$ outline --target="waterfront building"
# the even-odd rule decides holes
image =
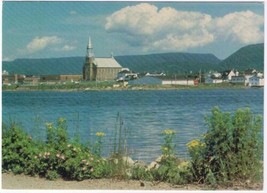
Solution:
[[[83,66],[83,80],[88,81],[106,81],[115,80],[117,76],[117,75],[122,69],[121,65],[115,60],[113,56],[112,56],[108,58],[95,58],[93,50],[93,46],[90,37],[88,42],[87,49],[87,53],[84,65]]]
[[[221,73],[215,72],[210,72],[206,74],[205,73],[204,79],[204,83],[207,84],[212,84],[221,83],[223,82]]]
[[[134,73],[132,72],[127,68],[123,68],[122,71],[120,71],[117,75],[117,80],[118,82],[122,82],[131,80],[139,78],[138,77],[138,73]]]
[[[222,79],[225,81],[231,81],[231,80],[233,76],[239,76],[239,72],[237,70],[231,69],[233,70],[227,70],[223,72],[222,73]]]
[[[40,76],[29,75],[25,75],[24,77],[23,84],[34,84],[32,85],[37,84],[40,82]]]
[[[249,84],[249,79],[252,77],[257,75],[257,71],[254,69],[248,69],[244,71],[245,83],[246,86],[250,85]]]
[[[264,86],[264,78],[263,77],[253,76],[249,78],[249,86],[254,87],[260,87]]]
[[[2,77],[2,84],[5,85],[14,84],[23,83],[23,81],[25,77],[25,75],[15,74],[3,74]]]
[[[81,81],[82,77],[81,75],[77,75],[73,74],[74,75],[41,75],[40,78],[40,82],[47,82],[51,83],[55,82],[53,83],[62,82],[77,82]]]
[[[241,76],[232,76],[230,82],[234,84],[245,84],[245,76],[243,75],[239,75]]]

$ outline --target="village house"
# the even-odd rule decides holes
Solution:
[[[28,75],[24,76],[24,78],[23,83],[26,84],[38,84],[40,81],[40,76]]]
[[[249,78],[249,86],[254,87],[260,87],[264,86],[264,78],[263,77],[253,76]]]
[[[220,79],[222,78],[222,74],[218,72],[212,72],[214,73],[210,73],[210,76],[211,78]]]
[[[215,84],[222,83],[223,82],[222,78],[213,78],[209,76],[206,76],[205,79],[205,84]]]
[[[245,84],[245,77],[242,75],[238,76],[232,76],[230,82],[234,84]]]
[[[207,84],[212,84],[221,83],[223,82],[222,78],[222,74],[218,72],[215,72],[211,71],[207,73],[204,75],[204,83]]]
[[[233,76],[239,76],[239,72],[237,70],[231,69],[233,70],[227,70],[223,72],[222,73],[222,79],[225,81],[230,82]]]
[[[257,71],[254,69],[248,69],[244,71],[245,83],[243,83],[247,86],[249,86],[249,79],[254,76],[257,75]]]
[[[82,76],[80,75],[41,75],[40,78],[40,82],[53,83],[72,82],[78,82],[82,80]]]
[[[131,80],[139,78],[138,77],[138,73],[134,73],[132,72],[127,68],[123,68],[122,71],[120,71],[117,75],[117,80],[118,82],[127,81]]]
[[[13,74],[10,75],[9,73],[5,72],[6,73],[2,74],[2,84],[5,85],[14,84],[23,83],[23,81],[25,77],[25,75]]]

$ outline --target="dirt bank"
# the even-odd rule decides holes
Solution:
[[[124,189],[129,190],[210,190],[214,188],[202,185],[193,184],[185,185],[172,185],[167,183],[159,182],[161,183],[140,181],[127,180],[129,181],[110,179],[102,179],[86,180],[78,182],[79,181],[66,181],[59,179],[54,181],[50,181],[43,178],[26,176],[24,175],[18,175],[2,173],[2,189],[51,189],[72,190],[70,189],[77,190],[91,190],[95,189],[104,190],[120,190]],[[240,184],[235,185],[231,187],[216,187],[216,189],[225,190],[225,189],[230,190],[262,190],[263,188],[262,183],[252,184]]]

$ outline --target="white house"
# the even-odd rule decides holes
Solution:
[[[207,84],[211,84],[222,83],[223,81],[220,77],[219,79],[217,78],[211,78],[210,76],[206,76],[205,79],[205,83]]]
[[[230,82],[236,84],[245,84],[245,77],[243,76],[232,76]]]
[[[254,69],[248,69],[244,71],[245,83],[246,86],[250,85],[249,84],[249,79],[252,77],[257,75],[257,71]]]
[[[133,79],[137,79],[138,78],[138,74],[137,73],[133,73],[127,68],[121,71],[117,74],[117,80],[118,82],[123,81],[128,81]]]
[[[258,72],[257,75],[257,77],[262,77],[263,79],[264,75],[262,72]]]
[[[211,74],[211,77],[217,78],[221,78],[222,76],[222,74],[218,72],[215,72]]]
[[[262,77],[253,76],[249,78],[249,82],[248,85],[252,87],[257,86],[262,87],[260,86],[264,86],[264,78]]]

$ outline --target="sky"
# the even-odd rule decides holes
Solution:
[[[2,60],[7,61],[13,60],[19,58],[51,58],[81,56],[85,56],[88,38],[91,37],[94,49],[94,53],[96,57],[107,57],[113,54],[113,56],[173,52],[206,53],[211,53],[221,59],[226,58],[242,47],[251,44],[264,43],[264,6],[263,2],[233,2],[229,3],[223,2],[193,2],[189,3],[183,2],[156,2],[152,1],[142,2],[63,2],[24,2],[14,2],[4,1],[2,7]]]

